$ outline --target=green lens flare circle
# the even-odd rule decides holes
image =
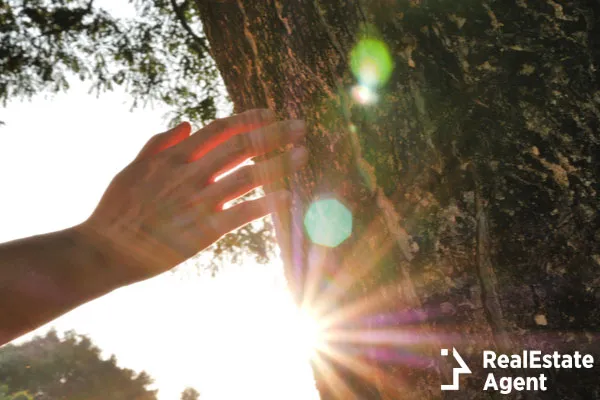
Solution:
[[[393,67],[393,62],[387,45],[382,41],[375,39],[362,39],[356,45],[351,52],[350,57],[351,69],[355,77],[361,85],[369,87],[379,87],[384,85],[390,77]]]
[[[352,215],[349,209],[336,199],[321,199],[313,202],[309,207],[304,218],[304,225],[307,233],[310,239],[313,243],[328,247],[336,247],[346,240],[352,234]]]

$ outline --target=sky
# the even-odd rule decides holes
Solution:
[[[200,272],[192,265],[184,265],[159,277],[123,288],[82,306],[23,338],[17,339],[17,343],[54,327],[60,332],[73,329],[80,333],[89,335],[105,356],[116,354],[120,366],[146,371],[155,379],[161,400],[176,399],[186,386],[192,386],[201,391],[203,400],[248,399],[316,399],[303,337],[297,334],[303,329],[297,325],[296,310],[286,290],[281,266],[278,259],[267,265],[256,265],[251,258],[237,266],[227,266],[215,277]],[[137,109],[130,113],[130,99],[122,91],[97,96],[88,94],[86,84],[77,84],[66,94],[36,97],[31,101],[12,101],[0,114],[6,125],[0,127],[0,187],[4,188],[0,206],[0,242],[63,229],[81,222],[90,215],[113,176],[129,163],[148,139],[165,128],[164,109]]]
[[[305,318],[298,313],[287,292],[279,258],[266,265],[258,265],[250,258],[236,266],[227,266],[215,277],[200,272],[192,265],[183,265],[158,277],[120,289],[82,306],[13,342],[20,343],[53,327],[60,333],[71,329],[90,336],[106,357],[115,353],[120,366],[147,372],[154,378],[160,400],[177,400],[185,387],[191,386],[202,392],[202,400],[255,399],[318,399],[308,361],[312,346],[307,340]],[[113,176],[128,164],[151,136],[166,129],[166,109],[158,107],[130,110],[131,98],[119,90],[98,96],[88,93],[88,84],[76,82],[68,92],[55,95],[38,95],[30,101],[10,101],[6,108],[0,108],[0,119],[6,123],[0,127],[0,242],[63,229],[82,222],[90,215]],[[122,1],[105,0],[98,3],[117,13],[130,13]]]

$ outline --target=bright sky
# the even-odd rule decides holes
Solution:
[[[193,386],[202,393],[202,400],[273,399],[318,399],[308,363],[309,346],[301,333],[304,326],[298,323],[297,313],[287,293],[279,260],[267,266],[257,265],[249,260],[241,266],[229,266],[215,277],[199,274],[193,266],[182,265],[174,272],[118,290],[73,311],[17,341],[22,341],[37,333],[42,334],[53,326],[60,332],[73,329],[80,333],[89,335],[105,356],[116,354],[120,366],[147,371],[155,380],[160,400],[177,400],[185,386]],[[130,100],[124,92],[107,93],[99,97],[87,93],[87,85],[78,84],[67,93],[49,97],[39,96],[30,102],[13,101],[0,111],[0,119],[7,124],[0,127],[0,185],[2,192],[0,203],[0,242],[61,229],[77,224],[89,216],[112,177],[130,162],[150,136],[166,128],[165,109],[138,109],[130,112]],[[107,8],[115,7],[117,1],[105,0]]]
[[[207,274],[199,275],[193,266],[181,266],[176,272],[118,290],[71,312],[37,331],[41,334],[53,325],[60,332],[71,329],[89,335],[105,354],[116,354],[120,365],[139,371],[144,369],[155,379],[161,400],[179,399],[180,392],[188,385],[201,391],[203,400],[248,399],[315,399],[316,395],[307,359],[308,350],[298,337],[295,310],[287,293],[278,260],[267,266],[255,265],[250,259],[245,265],[228,267],[214,279]],[[129,113],[130,102],[124,93],[109,93],[97,98],[80,85],[69,92],[45,99],[42,95],[31,102],[11,102],[0,114],[6,125],[0,128],[0,185],[3,193],[0,205],[0,242],[65,228],[82,221],[91,213],[111,178],[128,163],[151,135],[162,130],[166,124],[162,117],[166,110],[139,109]]]

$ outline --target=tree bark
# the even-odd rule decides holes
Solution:
[[[588,352],[598,356],[598,331],[600,320],[600,219],[596,211],[599,205],[600,41],[600,5],[592,0],[501,1],[383,0],[364,1],[274,0],[196,0],[212,52],[237,111],[268,106],[284,118],[303,118],[309,123],[310,166],[286,182],[294,196],[294,207],[279,214],[275,224],[291,290],[298,303],[318,311],[327,324],[328,344],[313,368],[321,399],[416,399],[452,397],[439,386],[450,381],[453,361],[440,356],[440,349],[456,347],[473,372],[462,376],[458,398],[488,398],[495,393],[481,391],[488,372],[480,368],[483,348],[511,353],[527,349]],[[357,80],[350,70],[352,49],[366,37],[385,43],[393,60],[393,72],[373,104],[361,104],[352,93]],[[312,243],[303,222],[311,203],[324,198],[337,198],[352,214],[352,235],[335,248]],[[520,394],[530,398],[600,398],[600,390],[592,370],[549,370],[548,391]],[[527,371],[511,370],[500,375],[527,375]]]

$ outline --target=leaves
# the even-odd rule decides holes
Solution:
[[[173,120],[188,118],[203,123],[215,118],[217,97],[223,97],[224,90],[213,62],[209,57],[203,36],[192,32],[192,26],[199,24],[197,15],[189,4],[178,6],[176,15],[171,3],[157,0],[137,1],[138,17],[128,20],[116,18],[94,5],[93,1],[69,0],[54,2],[39,0],[9,0],[0,4],[0,99],[3,103],[12,98],[28,98],[40,92],[54,92],[66,90],[74,77],[92,82],[92,89],[98,93],[114,89],[115,85],[125,87],[132,96],[134,106],[154,101],[162,102],[174,107]]]
[[[137,374],[131,370],[118,367],[114,356],[104,361],[100,356],[100,351],[88,337],[68,331],[63,338],[59,338],[55,331],[50,331],[43,337],[36,337],[30,341],[18,346],[10,344],[0,349],[0,380],[5,386],[0,386],[0,400],[23,400],[32,399],[26,392],[34,394],[36,400],[61,398],[78,399],[88,399],[95,398],[156,400],[156,391],[146,389],[153,382],[149,375],[144,372]],[[7,393],[13,394],[6,398]]]
[[[39,93],[66,91],[74,78],[91,83],[90,91],[99,94],[122,86],[132,97],[132,108],[155,102],[166,104],[172,109],[169,116],[173,125],[182,120],[190,120],[202,125],[215,118],[218,109],[229,109],[229,104],[224,87],[214,61],[210,58],[197,11],[191,1],[178,2],[174,0],[132,0],[137,12],[136,17],[130,19],[118,18],[95,6],[93,0],[0,0],[0,102],[5,103],[12,98],[29,98]],[[266,256],[273,243],[268,226],[256,223],[243,228],[234,235],[228,235],[214,247],[216,256],[209,268],[214,271],[227,254],[233,262],[238,262],[241,254],[248,251],[256,254],[259,261],[266,262]]]
[[[26,391],[20,391],[16,393],[10,394],[9,391],[8,387],[5,385],[0,385],[0,400],[33,400],[33,397],[29,395]]]
[[[187,388],[182,392],[181,396],[181,400],[199,400],[200,398],[200,393],[196,390],[193,388]]]

